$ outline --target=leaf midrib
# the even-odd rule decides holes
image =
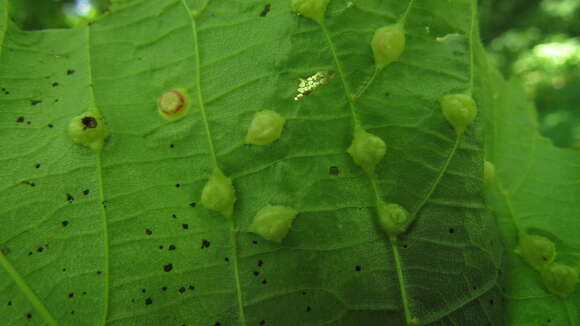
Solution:
[[[196,21],[192,14],[192,11],[184,0],[181,0],[182,3],[187,15],[190,19],[192,27],[193,40],[194,44],[196,70],[195,74],[197,99],[206,133],[211,157],[212,157],[214,169],[219,169],[219,165],[211,132],[203,99],[201,87],[201,66],[197,27]],[[236,290],[236,297],[238,305],[240,324],[243,326],[247,325],[244,308],[243,297],[241,287],[238,258],[238,251],[236,222],[234,216],[227,217],[230,224],[230,239],[232,250],[232,263],[234,271],[234,275]],[[202,9],[202,11],[206,8],[210,1],[208,0]],[[201,17],[200,13],[197,14]]]

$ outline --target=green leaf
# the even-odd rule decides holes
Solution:
[[[441,113],[439,99],[446,94],[474,91],[475,65],[484,53],[472,51],[477,40],[475,1],[331,0],[322,25],[293,13],[290,0],[258,1],[139,0],[116,2],[111,11],[93,24],[66,30],[20,31],[7,20],[5,0],[0,0],[0,88],[0,199],[0,315],[5,325],[407,325],[499,325],[503,314],[498,282],[501,248],[494,221],[485,204],[482,173],[483,141],[480,117],[459,137]],[[247,230],[257,212],[268,204],[292,207],[298,213],[282,243],[270,242]],[[378,72],[375,66],[370,43],[376,28],[395,23],[405,24],[406,47],[399,59]],[[216,169],[232,180],[236,198],[231,218],[199,205],[203,187]],[[372,171],[366,173],[347,152],[357,127],[382,138],[389,150]],[[109,137],[94,150],[73,142],[67,131],[70,120],[88,111],[100,113]],[[264,147],[243,144],[254,113],[270,109],[286,119],[280,139]],[[382,201],[406,208],[413,222],[404,233],[389,239],[378,223],[377,204]],[[167,121],[158,115],[157,102],[164,91],[183,88],[191,98],[191,108],[181,120]],[[298,85],[323,70],[322,77],[298,96]],[[489,95],[474,95],[476,103]]]
[[[503,242],[506,248],[506,272],[503,276],[504,292],[507,302],[506,324],[511,325],[578,325],[580,321],[580,290],[576,289],[564,299],[549,291],[542,280],[542,272],[550,267],[536,269],[525,262],[524,258],[516,253],[519,238],[525,233],[543,237],[555,242],[556,256],[554,263],[548,256],[549,266],[563,264],[576,270],[580,269],[580,241],[578,234],[580,227],[580,204],[580,151],[556,148],[548,140],[539,134],[535,108],[528,100],[519,82],[514,80],[507,82],[489,68],[488,63],[483,60],[478,68],[482,71],[491,71],[481,81],[482,101],[486,108],[486,156],[495,166],[495,179],[490,188],[490,204],[494,207],[501,229]]]

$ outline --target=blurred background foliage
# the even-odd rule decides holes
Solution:
[[[515,77],[521,79],[525,86],[531,100],[535,101],[538,111],[540,131],[558,146],[580,149],[580,18],[580,0],[479,0],[479,7],[482,39],[489,50],[492,60],[507,78]],[[51,28],[65,28],[89,22],[105,12],[111,0],[10,0],[13,20],[22,28],[28,30]]]

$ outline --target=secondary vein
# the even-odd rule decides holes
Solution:
[[[42,317],[46,323],[50,326],[59,326],[59,324],[54,318],[38,297],[23,278],[6,258],[0,250],[0,263],[11,277],[14,281],[18,287],[24,294],[29,301],[35,309]]]
[[[321,26],[322,31],[327,41],[336,65],[339,76],[342,82],[343,87],[350,109],[353,120],[353,131],[360,127],[360,121],[358,117],[358,109],[353,99],[353,95],[347,82],[343,71],[342,64],[337,54],[336,49],[324,22]],[[404,313],[407,324],[412,323],[412,318],[410,312],[408,298],[406,292],[406,288],[402,268],[402,263],[399,254],[396,242],[391,239],[389,240],[395,259],[395,265],[401,293],[401,299],[403,302]],[[371,173],[367,175],[371,183],[376,202],[377,214],[381,199],[380,191],[378,187],[378,180],[375,173]]]

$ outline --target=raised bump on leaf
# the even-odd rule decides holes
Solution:
[[[440,100],[440,102],[443,114],[447,120],[454,128],[458,134],[462,134],[466,128],[472,124],[477,114],[477,105],[471,96],[464,94],[452,94],[443,96]]]
[[[68,134],[75,143],[88,147],[94,150],[98,150],[103,147],[104,141],[107,136],[107,131],[102,117],[96,112],[87,112],[75,117],[70,120],[68,128]]]
[[[484,160],[484,167],[483,172],[485,185],[488,186],[492,185],[494,181],[495,177],[495,169],[494,164],[486,160]]]
[[[412,217],[405,208],[397,204],[391,203],[387,204],[387,203],[381,201],[378,205],[379,223],[382,229],[389,235],[396,236],[406,231],[409,225],[413,222]]]
[[[279,138],[284,128],[285,118],[273,111],[269,110],[263,110],[255,114],[247,133],[245,141],[249,144],[260,145],[267,145],[273,142]]]
[[[185,89],[173,89],[165,92],[161,95],[158,101],[158,111],[161,116],[162,117],[170,121],[175,121],[182,118],[186,115],[189,110],[191,105],[191,101]]]
[[[368,173],[373,173],[377,164],[385,155],[387,147],[383,140],[377,136],[369,133],[359,128],[355,131],[353,140],[351,145],[347,151],[351,156],[355,162],[357,164],[363,168]]]
[[[552,263],[556,256],[556,250],[554,242],[547,238],[542,236],[522,233],[519,237],[519,242],[516,251],[526,262],[536,269],[540,269]]]
[[[293,11],[307,18],[309,18],[320,24],[323,23],[326,10],[328,4],[330,0],[292,0],[291,6]]]
[[[541,270],[541,274],[544,284],[549,291],[563,298],[568,296],[574,292],[576,288],[576,284],[578,283],[578,274],[576,269],[570,266],[557,263],[554,263]]]
[[[201,203],[208,209],[218,212],[227,217],[231,217],[233,213],[233,209],[236,199],[235,190],[232,184],[232,180],[224,175],[219,169],[216,169],[203,188],[201,198]]]
[[[371,41],[371,45],[376,65],[378,69],[383,69],[391,63],[398,60],[405,48],[406,39],[404,30],[400,24],[394,24],[378,28],[375,32]]]
[[[293,221],[298,213],[297,211],[291,208],[283,206],[278,206],[268,205],[259,210],[254,218],[252,224],[248,227],[248,231],[259,235],[268,240],[279,243],[286,237],[291,227]]]

